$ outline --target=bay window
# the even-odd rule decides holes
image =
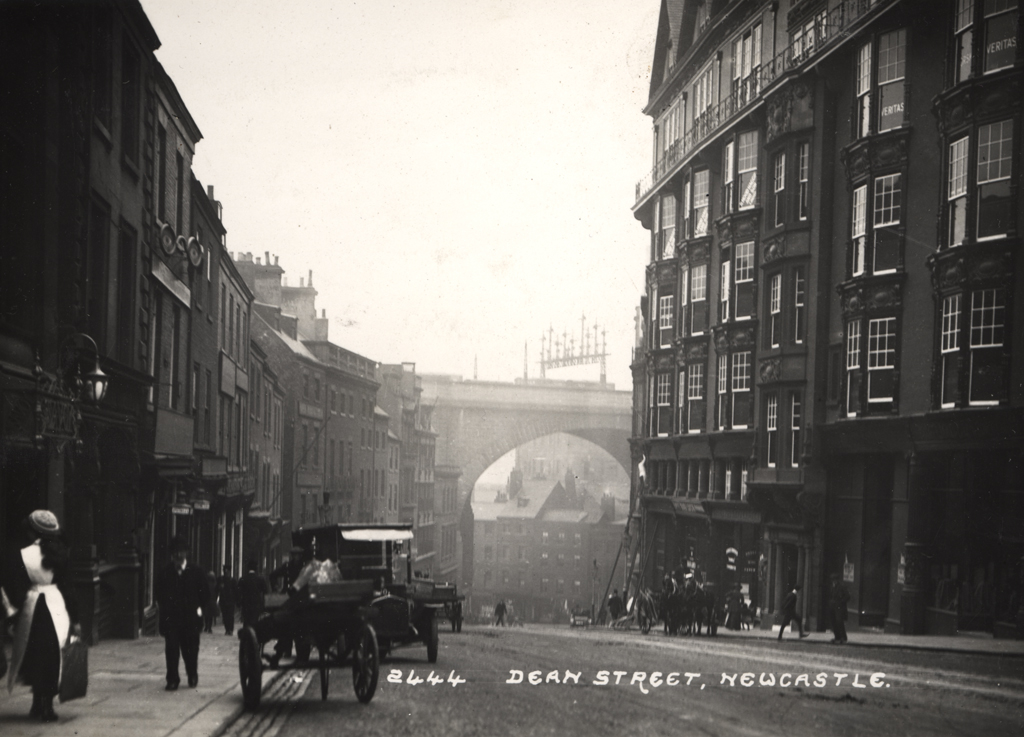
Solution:
[[[798,219],[802,221],[808,219],[809,213],[809,178],[810,156],[810,144],[806,142],[799,144],[798,151]]]
[[[778,432],[778,395],[773,392],[767,395],[766,404],[766,463],[767,467],[772,468],[776,467],[778,458],[778,447],[779,443]]]
[[[692,205],[691,200],[691,180],[687,178],[683,187],[682,211],[681,216],[682,216],[681,231],[680,237],[684,239],[691,237],[691,209]]]
[[[954,407],[960,396],[959,385],[959,364],[961,320],[961,309],[962,295],[958,293],[944,298],[942,306],[940,352],[941,360],[941,374],[940,407],[945,408]]]
[[[704,395],[705,381],[703,364],[692,364],[687,367],[687,409],[688,413],[687,426],[688,432],[693,433],[700,432],[705,422],[705,402]]]
[[[903,206],[902,173],[896,173],[875,177],[872,182],[854,188],[851,207],[851,235],[850,252],[851,276],[863,275],[870,264],[871,274],[884,274],[896,272],[901,262],[901,253]],[[867,205],[869,186],[872,194],[872,207],[870,221],[867,216]]]
[[[723,249],[720,267],[719,308],[719,323],[725,323],[730,319],[731,279],[730,275],[731,271],[731,262],[729,258],[729,249]]]
[[[852,256],[851,275],[856,276],[863,274],[865,269],[866,243],[866,208],[867,186],[863,185],[854,189],[853,193],[852,210],[851,218]]]
[[[693,111],[694,123],[697,124],[700,118],[711,106],[713,99],[713,64],[709,63],[698,75],[694,83],[693,92],[694,106]]]
[[[749,426],[751,419],[750,403],[751,399],[751,351],[746,351],[732,353],[732,374],[731,378],[732,410],[731,425],[732,429],[744,429]]]
[[[802,420],[802,409],[801,394],[798,392],[793,392],[791,396],[790,409],[790,430],[789,465],[795,468],[800,466],[800,459],[801,453],[800,444]]]
[[[754,242],[746,242],[737,244],[735,248],[735,265],[734,269],[735,287],[735,308],[734,312],[736,321],[748,319],[752,316],[753,312]]]
[[[894,379],[896,347],[896,317],[889,317],[868,320],[868,403],[893,402],[895,385]]]
[[[984,35],[984,72],[988,73],[1013,66],[1016,58],[1016,49],[1018,4],[1017,0],[984,0],[983,9]]]
[[[948,212],[948,245],[955,246],[963,243],[966,235],[967,209],[967,165],[969,137],[964,137],[950,144],[949,151],[949,164],[947,188]]]
[[[983,239],[1004,236],[1009,231],[1012,214],[1011,187],[1013,124],[1012,120],[1008,120],[982,126],[978,129],[977,168],[977,184],[978,238]]]
[[[734,210],[735,193],[735,141],[728,141],[725,146],[724,151],[723,182],[723,212],[730,213]]]
[[[717,381],[717,391],[718,395],[717,402],[717,428],[720,430],[725,430],[727,426],[729,414],[729,403],[728,398],[729,378],[728,374],[729,362],[729,355],[719,355],[717,358],[717,366],[718,370]]]
[[[664,195],[659,201],[656,210],[656,256],[658,260],[675,258],[676,198],[672,195]]]
[[[1002,364],[1004,354],[1006,299],[1006,290],[1001,288],[974,290],[971,299],[969,403],[973,405],[995,405],[1006,397],[1004,374]]]
[[[905,119],[906,29],[898,29],[879,36],[876,44],[870,41],[859,48],[856,63],[856,134],[859,139],[874,133],[880,133],[901,127]],[[873,108],[879,111],[876,119],[872,114]],[[877,59],[873,55],[877,45]]]
[[[785,196],[786,156],[785,152],[780,152],[774,156],[773,163],[773,196],[772,203],[773,221],[775,228],[783,225],[785,221]]]
[[[693,237],[704,236],[708,234],[709,216],[709,171],[705,169],[694,173],[693,178],[693,198],[692,209]]]
[[[681,269],[679,280],[679,310],[678,314],[679,318],[678,323],[680,327],[679,334],[684,335],[686,331],[687,322],[686,317],[686,310],[688,299],[689,273],[688,267]]]
[[[659,336],[658,345],[663,348],[671,346],[673,335],[674,298],[672,294],[663,295],[658,298],[658,320]]]
[[[803,267],[797,267],[794,271],[794,292],[793,315],[793,342],[798,345],[803,343],[806,330],[806,320],[805,309],[806,289],[805,272]]]
[[[952,77],[954,83],[960,83],[977,73],[988,74],[1014,66],[1017,55],[1018,0],[957,0],[954,12],[954,49]],[[976,65],[975,59],[980,59],[980,70]]]
[[[739,190],[739,210],[754,208],[757,203],[757,171],[758,131],[751,131],[740,134],[739,139],[737,167]]]
[[[707,264],[691,267],[690,274],[691,281],[690,292],[691,316],[690,335],[702,335],[706,329],[707,319]]]
[[[672,427],[672,398],[671,394],[672,384],[672,376],[668,373],[658,373],[656,377],[655,390],[656,412],[656,434],[662,436],[670,434]]]
[[[767,328],[767,340],[769,348],[775,348],[779,347],[781,339],[781,293],[782,277],[781,273],[776,273],[770,278],[769,287],[769,318]]]
[[[854,418],[859,413],[860,399],[861,351],[861,324],[859,320],[847,322],[846,341],[846,372],[847,376],[846,387],[846,415]]]

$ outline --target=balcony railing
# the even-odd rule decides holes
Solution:
[[[890,4],[894,0],[846,0],[827,12],[823,22],[816,23],[813,36],[803,38],[787,47],[763,65],[752,80],[747,80],[725,99],[701,113],[686,132],[675,140],[650,172],[636,184],[636,205],[658,185],[697,147],[736,118],[738,114],[761,99],[761,93],[784,75],[795,70],[833,45],[838,39],[849,36],[848,30],[869,11],[875,8]]]

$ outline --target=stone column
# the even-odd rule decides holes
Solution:
[[[696,497],[698,492],[700,460],[691,460],[688,465],[688,474],[687,497],[692,498]]]
[[[700,460],[699,479],[698,498],[707,498],[709,493],[710,481],[710,460]]]
[[[927,466],[919,453],[913,452],[910,457],[908,465],[907,504],[907,535],[903,553],[905,558],[905,580],[901,594],[900,611],[900,630],[902,634],[925,634],[925,624],[927,547],[926,543],[928,532]]]
[[[688,463],[684,460],[679,460],[677,463],[677,470],[676,483],[673,496],[684,496],[686,495],[688,479]]]

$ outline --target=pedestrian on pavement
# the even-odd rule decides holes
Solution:
[[[784,599],[781,608],[782,623],[779,631],[778,640],[782,640],[784,630],[788,624],[792,621],[796,623],[799,633],[799,638],[804,638],[809,635],[803,631],[801,620],[797,612],[797,599],[802,586],[797,583]]]
[[[290,588],[302,571],[307,561],[312,559],[312,551],[307,552],[302,546],[293,546],[290,551],[288,560],[273,571],[270,576],[270,582],[273,587],[289,593],[289,598],[298,593]],[[275,646],[275,654],[272,661],[275,665],[282,657],[291,657],[293,648],[293,636],[290,631],[282,637],[278,637]]]
[[[254,627],[265,609],[265,595],[270,592],[269,584],[263,576],[259,574],[257,561],[253,559],[248,562],[245,573],[238,582],[237,590],[242,626],[247,627]]]
[[[849,593],[839,573],[832,573],[831,580],[829,607],[832,619],[834,636],[832,643],[843,644],[847,642],[846,623],[848,614],[847,607],[850,598]]]
[[[235,580],[231,573],[230,565],[224,565],[222,574],[217,583],[217,603],[221,612],[226,635],[232,635],[234,630],[234,621],[237,593]]]
[[[198,684],[198,654],[204,613],[212,606],[205,572],[200,567],[188,563],[188,546],[184,539],[177,537],[172,540],[170,547],[171,561],[159,571],[155,583],[155,594],[159,609],[159,633],[165,638],[166,676],[166,690],[173,691],[178,689],[180,682],[178,667],[180,657],[184,662],[189,687],[195,688]]]
[[[494,612],[496,619],[495,626],[505,626],[504,618],[507,612],[507,608],[504,600],[499,600],[495,608]]]
[[[613,594],[609,597],[608,608],[609,613],[613,622],[622,616],[623,603],[617,589],[613,589]]]
[[[45,722],[55,722],[58,718],[53,708],[53,698],[58,694],[61,668],[61,650],[71,635],[81,637],[74,597],[69,587],[69,554],[56,516],[50,510],[36,510],[23,520],[18,540],[9,552],[0,583],[0,601],[4,602],[0,614],[0,634],[7,629],[4,620],[9,618],[14,627],[14,637],[8,680],[8,691],[12,692],[17,679],[32,687],[33,699],[30,716]]]
[[[726,608],[726,620],[725,625],[727,629],[734,630],[741,630],[741,616],[744,600],[741,583],[735,583],[733,588],[726,596],[725,604]]]
[[[216,599],[217,579],[214,571],[207,571],[207,584],[210,598],[215,603],[204,612],[204,632],[212,635],[212,628],[217,614]]]

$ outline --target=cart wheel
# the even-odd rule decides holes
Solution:
[[[376,689],[379,671],[379,654],[375,632],[371,625],[366,623],[356,637],[355,645],[352,653],[353,659],[353,684],[355,692],[359,701],[365,704],[371,701]]]
[[[318,646],[319,658],[319,671],[322,701],[326,701],[328,697],[330,665],[326,649],[326,645],[323,649]]]
[[[429,663],[436,663],[438,654],[438,640],[439,642],[437,617],[431,614],[426,641],[428,660]]]
[[[259,644],[254,630],[250,627],[246,627],[240,632],[239,661],[239,668],[244,707],[249,710],[254,711],[259,708],[262,686],[262,664]]]

